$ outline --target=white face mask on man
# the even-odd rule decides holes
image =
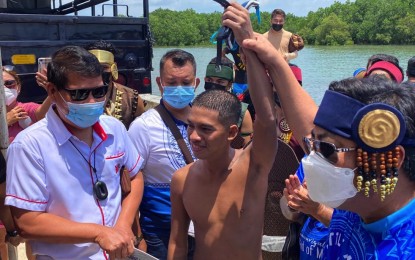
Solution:
[[[353,182],[355,173],[353,169],[336,167],[321,157],[313,151],[307,157],[302,159],[302,163],[307,184],[309,196],[312,200],[326,205],[333,208],[339,207],[341,205],[348,199],[353,197],[357,194],[357,190]]]

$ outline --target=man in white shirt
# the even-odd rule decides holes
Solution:
[[[150,109],[132,122],[128,131],[132,141],[144,159],[142,170],[145,182],[143,199],[140,208],[140,223],[144,238],[147,244],[147,252],[159,259],[166,259],[170,233],[171,217],[170,184],[173,173],[180,168],[186,166],[186,160],[170,129],[164,122],[159,113],[154,109]],[[191,109],[190,104],[195,96],[195,90],[201,81],[196,76],[196,64],[193,55],[185,51],[177,49],[169,51],[160,59],[160,76],[156,78],[162,98],[159,105],[164,107],[172,118],[190,151],[190,147],[187,135],[187,118]],[[189,258],[193,254],[194,238],[189,236]]]
[[[20,234],[31,241],[33,253],[39,259],[106,259],[125,258],[133,252],[134,237],[131,226],[142,196],[142,175],[138,173],[143,161],[132,145],[125,128],[116,118],[102,115],[108,86],[103,84],[102,75],[102,68],[96,57],[84,49],[76,46],[68,46],[60,49],[52,55],[52,60],[48,67],[48,78],[47,91],[54,104],[48,111],[46,118],[21,132],[10,146],[7,155],[7,175],[6,204],[10,206]],[[128,170],[131,181],[131,192],[121,201],[120,170],[123,165]]]

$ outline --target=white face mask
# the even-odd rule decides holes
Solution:
[[[6,105],[8,106],[10,105],[17,99],[18,93],[16,89],[11,89],[4,87],[6,100]]]
[[[313,151],[312,151],[308,157],[302,159],[302,163],[307,184],[309,196],[312,200],[326,205],[333,208],[340,207],[346,200],[355,196],[357,192],[357,190],[353,183],[354,177],[354,170],[349,168],[344,168],[336,167],[329,162],[322,158]]]

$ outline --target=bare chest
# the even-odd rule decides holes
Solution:
[[[239,224],[251,221],[259,211],[263,210],[265,202],[265,196],[255,192],[253,185],[247,182],[246,176],[239,176],[235,178],[230,177],[221,181],[199,183],[198,185],[186,187],[183,196],[184,205],[190,217],[194,222],[196,226],[200,226],[207,229],[213,226],[220,226],[226,223],[230,225],[239,223]]]

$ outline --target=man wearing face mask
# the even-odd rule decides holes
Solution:
[[[130,229],[142,196],[143,181],[139,169],[143,161],[132,144],[123,124],[114,118],[103,114],[104,107],[108,86],[103,83],[101,66],[96,57],[81,47],[66,46],[53,53],[51,62],[48,66],[48,82],[46,88],[53,105],[48,111],[45,118],[29,129],[23,130],[9,147],[7,154],[7,172],[5,204],[9,205],[19,232],[24,237],[30,239],[33,253],[39,259],[107,259],[124,258],[132,253],[135,237]],[[121,200],[120,169],[123,164],[128,171],[131,179],[131,192]]]
[[[263,34],[265,38],[267,38],[272,44],[280,53],[286,61],[290,61],[298,56],[298,52],[296,51],[289,53],[289,44],[292,33],[283,29],[285,22],[286,15],[284,11],[280,9],[274,9],[271,15],[271,27],[269,31]]]
[[[108,84],[108,90],[104,112],[105,114],[110,115],[120,120],[124,124],[127,129],[133,120],[144,112],[144,103],[137,90],[132,89],[115,82],[119,78],[118,70],[114,55],[117,51],[115,47],[112,43],[101,40],[84,47],[90,52],[96,56],[103,68],[103,79],[106,84]],[[47,83],[47,76],[39,72],[38,72],[36,77],[38,84],[42,86]]]
[[[207,66],[206,70],[205,81],[205,90],[218,89],[227,91],[231,92],[232,85],[234,78],[233,62],[226,57],[222,57],[221,63],[223,68],[219,71],[215,70],[216,62],[216,58],[212,59]],[[245,146],[251,139],[253,132],[253,124],[251,115],[248,109],[248,104],[241,102],[241,114],[240,118],[238,122],[239,134],[232,140],[231,147],[235,149],[239,149]]]
[[[170,128],[166,124],[157,109],[150,109],[135,120],[131,125],[128,132],[133,142],[144,160],[142,170],[145,181],[144,194],[140,210],[140,223],[144,238],[147,244],[147,252],[159,259],[166,259],[170,233],[171,212],[170,191],[170,184],[173,173],[186,165],[186,160]],[[190,105],[195,95],[195,90],[201,81],[196,76],[196,64],[193,55],[183,50],[175,49],[164,54],[160,62],[160,76],[156,78],[162,98],[160,104],[172,119],[191,154],[190,156],[195,159],[191,151],[187,135],[187,118],[191,108]],[[189,236],[189,254],[190,260],[194,250],[194,238]]]

